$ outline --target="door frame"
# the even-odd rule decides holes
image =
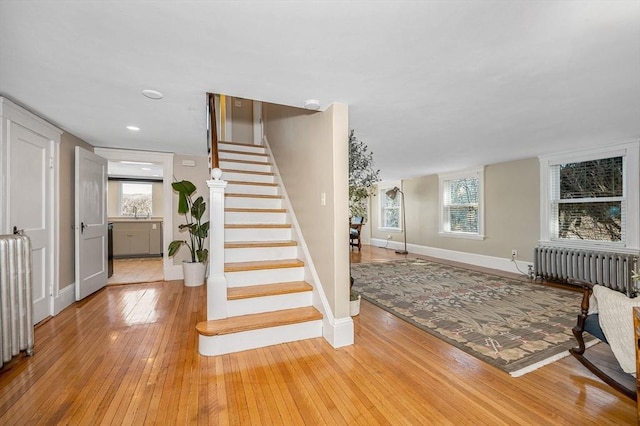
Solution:
[[[50,279],[49,288],[49,315],[53,316],[57,313],[55,307],[56,301],[59,296],[59,244],[59,196],[59,164],[60,142],[63,131],[55,126],[6,98],[0,96],[0,141],[4,141],[0,147],[1,158],[8,158],[8,142],[11,130],[9,122],[17,124],[38,134],[49,140],[49,164],[46,187],[51,197],[48,204],[46,214],[46,221],[49,237],[49,249],[47,254],[49,267],[47,273]],[[0,234],[8,234],[12,233],[7,207],[9,190],[8,171],[3,159],[0,164]]]
[[[173,162],[174,154],[170,153],[131,150],[111,148],[103,148],[95,147],[94,153],[110,161],[135,161],[159,163],[163,163],[163,270],[164,280],[175,280],[182,279],[181,264],[174,268],[173,259],[168,256],[168,252],[165,248],[168,243],[173,240],[173,190],[171,184],[171,180],[173,176]]]

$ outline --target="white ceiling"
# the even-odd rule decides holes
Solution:
[[[208,1],[0,1],[0,92],[95,146],[129,148],[206,155],[205,91],[300,107],[307,98],[319,99],[324,110],[332,101],[349,104],[350,126],[369,145],[385,180],[403,178],[600,145],[640,139],[640,1]],[[166,97],[158,102],[141,96],[143,89],[160,90]],[[127,124],[142,128],[138,133],[126,129]]]

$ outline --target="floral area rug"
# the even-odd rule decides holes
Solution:
[[[580,309],[581,293],[511,279],[420,259],[404,259],[379,263],[353,264],[351,274],[354,279],[353,289],[364,298],[385,310],[474,356],[517,377],[568,355],[568,349],[577,345],[571,331]],[[593,338],[591,344],[598,342]]]

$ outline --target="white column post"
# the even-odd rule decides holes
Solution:
[[[227,185],[226,181],[220,180],[222,173],[221,169],[216,168],[211,171],[212,179],[207,181],[210,192],[210,196],[209,201],[210,205],[209,254],[209,274],[207,284],[207,320],[223,319],[227,317],[227,284],[224,272],[224,201],[225,189]]]

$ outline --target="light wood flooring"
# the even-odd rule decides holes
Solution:
[[[162,281],[164,277],[163,272],[163,261],[162,257],[155,257],[151,258],[140,258],[114,259],[114,273],[108,280],[108,284],[121,284],[138,283],[158,281]]]
[[[359,316],[355,317],[355,345],[334,349],[322,338],[214,357],[201,357],[197,351],[196,323],[204,319],[205,287],[185,288],[180,281],[108,287],[69,308],[36,328],[36,352],[32,358],[17,358],[0,371],[0,425],[51,424],[93,425],[189,424],[236,425],[538,425],[619,425],[636,423],[636,404],[605,385],[570,356],[515,379],[364,301]],[[364,247],[355,261],[376,261],[397,258],[393,251]]]

